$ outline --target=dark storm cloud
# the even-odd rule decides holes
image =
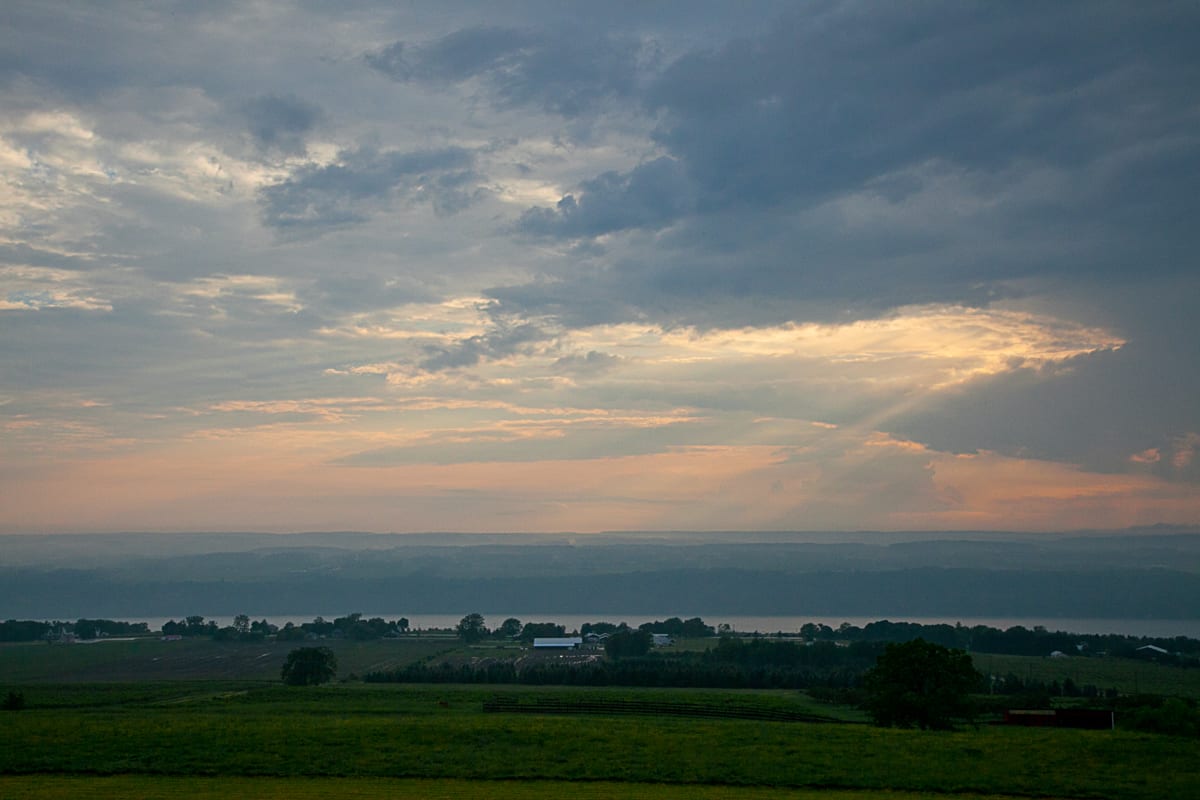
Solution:
[[[414,81],[434,83],[459,83],[474,78],[482,80],[495,103],[501,106],[534,105],[553,113],[574,117],[607,98],[630,96],[637,86],[639,65],[645,58],[641,42],[631,39],[563,32],[473,26],[429,42],[415,44],[399,41],[365,56],[367,64],[397,81]]]
[[[408,191],[413,198],[429,201],[439,212],[453,213],[470,203],[472,185],[477,178],[472,170],[474,159],[470,151],[457,147],[411,152],[382,152],[365,147],[341,153],[336,162],[328,165],[303,167],[286,180],[263,188],[259,194],[264,222],[277,229],[299,229],[316,232],[365,221],[372,213],[386,206],[396,192]]]
[[[289,155],[303,155],[306,150],[306,136],[323,116],[320,108],[293,95],[265,95],[245,102],[240,109],[250,133],[257,145],[266,150],[276,150]]]
[[[1200,32],[1200,12],[1176,3],[1140,8],[1063,4],[1040,8],[946,4],[867,8],[850,3],[825,6],[781,19],[767,33],[678,56],[638,96],[658,120],[653,137],[667,155],[624,172],[607,172],[582,182],[553,208],[530,208],[517,225],[527,235],[576,241],[624,232],[629,236],[606,243],[609,255],[585,275],[586,288],[545,282],[497,289],[492,295],[520,305],[522,299],[588,321],[601,308],[626,318],[694,313],[693,322],[708,324],[714,303],[734,322],[741,298],[794,301],[794,313],[872,315],[906,304],[929,302],[987,303],[1014,295],[1020,282],[1054,276],[1128,281],[1132,264],[1159,273],[1188,271],[1198,242],[1190,222],[1199,215],[1200,138],[1194,126],[1200,65],[1189,44]],[[746,305],[742,323],[769,321]],[[573,263],[562,267],[576,281]]]
[[[1019,7],[946,4],[865,9],[845,3],[823,16],[807,14],[782,19],[768,35],[686,55],[674,62],[648,92],[648,107],[667,115],[655,138],[684,161],[702,188],[702,207],[771,206],[788,199],[811,203],[862,185],[865,180],[934,158],[977,169],[997,170],[1021,156],[1070,167],[1084,165],[1119,147],[1176,132],[1193,96],[1198,67],[1187,43],[1197,34],[1197,19],[1181,26],[1178,14],[1108,7],[1109,14],[1092,15],[1093,6],[1062,4],[1028,12]],[[1130,127],[1126,114],[1136,109],[1145,122]]]

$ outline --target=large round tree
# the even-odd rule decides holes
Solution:
[[[919,639],[904,643],[889,644],[872,669],[863,676],[867,699],[864,706],[877,724],[890,727],[918,727],[922,729],[950,729],[957,720],[970,720],[973,714],[969,694],[981,685],[982,675],[974,668],[970,655],[960,650],[954,650]]]
[[[462,618],[456,627],[456,632],[460,639],[469,644],[477,642],[487,636],[489,632],[485,625],[484,617],[478,613],[471,613]]]
[[[337,662],[335,654],[327,647],[305,647],[291,650],[281,670],[281,678],[287,685],[318,685],[332,680],[336,676]]]

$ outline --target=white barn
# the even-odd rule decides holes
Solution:
[[[583,641],[582,637],[535,637],[533,643],[534,649],[576,649],[580,647]]]

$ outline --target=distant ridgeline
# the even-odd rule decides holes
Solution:
[[[791,534],[673,534],[541,537],[445,535],[155,535],[5,536],[0,551],[0,618],[73,617],[83,611],[95,617],[134,619],[163,614],[162,609],[202,609],[211,615],[232,617],[246,609],[280,617],[324,609],[399,609],[410,615],[449,614],[472,608],[537,610],[583,618],[598,613],[640,616],[681,608],[710,615],[878,619],[885,615],[898,618],[1195,620],[1200,604],[1200,532],[1140,530],[1118,535],[937,534],[918,541],[898,534],[826,535],[810,542]]]

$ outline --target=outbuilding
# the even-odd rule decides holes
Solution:
[[[583,641],[582,637],[534,637],[533,644],[534,649],[559,649],[563,650],[576,649],[580,647]]]

